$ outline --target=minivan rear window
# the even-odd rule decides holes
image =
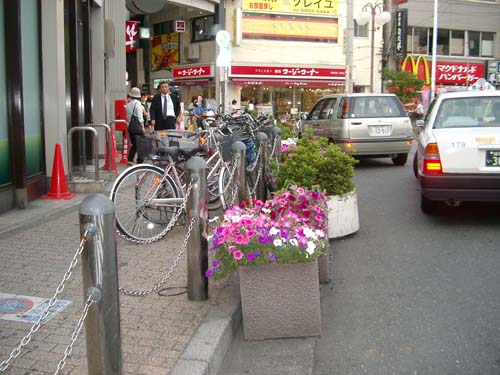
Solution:
[[[393,96],[371,96],[367,97],[350,97],[349,117],[353,118],[357,118],[402,117],[406,117],[407,114],[403,106],[397,97]]]

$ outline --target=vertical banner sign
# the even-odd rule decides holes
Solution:
[[[396,32],[395,43],[395,54],[400,55],[406,55],[407,51],[407,26],[408,10],[404,9],[396,12],[395,27]]]
[[[125,43],[126,47],[126,51],[127,53],[136,51],[137,49],[138,29],[137,22],[135,21],[126,21],[126,39]]]

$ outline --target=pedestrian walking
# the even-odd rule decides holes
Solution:
[[[137,147],[138,137],[143,135],[145,131],[144,122],[144,116],[143,107],[141,101],[141,93],[139,88],[133,86],[128,95],[130,99],[126,106],[128,121],[128,134],[131,145],[127,160],[129,165],[133,165],[135,156],[137,152]],[[142,163],[143,161],[142,157],[137,153],[137,163]]]
[[[159,88],[160,92],[153,97],[150,110],[151,124],[151,134],[156,130],[176,129],[176,122],[180,113],[180,101],[178,96],[171,93],[168,82],[161,82]]]

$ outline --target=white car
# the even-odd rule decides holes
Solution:
[[[431,213],[439,200],[453,206],[459,205],[463,201],[500,201],[500,91],[467,91],[441,94],[432,102],[425,120],[417,122],[419,133],[417,143],[418,147],[413,164],[415,174],[421,184],[421,207],[423,212]]]

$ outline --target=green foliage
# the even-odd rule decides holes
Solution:
[[[282,189],[290,185],[295,185],[300,186],[306,189],[323,191],[328,195],[341,195],[349,192],[353,190],[355,185],[352,179],[354,174],[354,166],[357,162],[354,158],[342,151],[337,145],[328,142],[327,138],[313,136],[310,132],[305,132],[298,141],[296,148],[291,148],[284,152],[277,173],[277,188]]]
[[[280,128],[281,132],[281,139],[295,138],[297,135],[291,123],[284,123],[278,122],[277,125]]]
[[[418,78],[413,74],[408,72],[399,70],[399,71],[388,68],[384,68],[382,71],[382,77],[385,82],[386,80],[386,86],[388,91],[395,94],[400,99],[402,103],[410,103],[419,95],[418,91],[420,91],[425,83],[426,82]]]

